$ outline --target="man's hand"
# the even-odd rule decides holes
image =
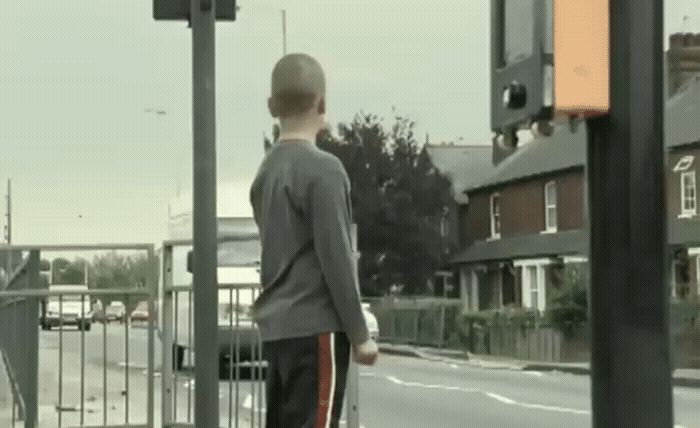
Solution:
[[[356,363],[362,365],[373,366],[376,362],[378,357],[379,351],[377,343],[374,340],[370,339],[365,342],[359,345],[353,345],[353,358]]]

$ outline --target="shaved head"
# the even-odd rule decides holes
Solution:
[[[273,117],[286,117],[298,115],[309,112],[319,99],[321,103],[325,95],[325,77],[321,65],[311,56],[299,53],[286,55],[278,61],[272,72],[271,87],[270,109]]]

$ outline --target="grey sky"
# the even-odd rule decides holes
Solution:
[[[25,2],[3,1],[0,29],[0,180],[14,178],[14,242],[30,243],[94,241],[158,241],[164,236],[168,201],[175,195],[178,179],[186,189],[191,181],[190,82],[190,33],[183,23],[153,22],[151,0],[62,0]],[[423,0],[239,0],[242,9],[237,23],[219,23],[217,44],[218,76],[217,80],[219,181],[239,181],[245,187],[263,156],[261,135],[272,127],[265,107],[270,70],[283,51],[279,9],[287,8],[289,51],[302,51],[318,57],[328,75],[330,123],[349,120],[360,110],[391,116],[391,106],[417,120],[419,136],[429,132],[433,141],[463,138],[467,143],[488,143],[488,58],[489,46],[488,1],[442,0],[439,7]],[[696,0],[668,0],[666,32],[700,31],[700,15]]]

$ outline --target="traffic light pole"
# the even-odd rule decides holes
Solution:
[[[194,256],[193,285],[195,349],[196,353],[195,376],[195,427],[214,428],[219,426],[218,354],[212,347],[211,336],[217,330],[218,284],[217,274],[216,163],[215,82],[215,36],[216,0],[191,0],[191,9],[193,85],[193,232]]]
[[[666,284],[666,216],[664,184],[664,132],[663,1],[613,0],[611,4],[610,70],[611,74],[611,110],[608,116],[588,120],[588,181],[590,226],[592,355],[591,359],[593,428],[673,428],[673,416],[669,330],[669,301]]]

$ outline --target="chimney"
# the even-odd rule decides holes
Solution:
[[[695,34],[691,33],[677,33],[670,36],[669,50],[667,55],[668,65],[668,86],[669,96],[672,96],[688,82],[696,76],[700,76],[700,33]]]

